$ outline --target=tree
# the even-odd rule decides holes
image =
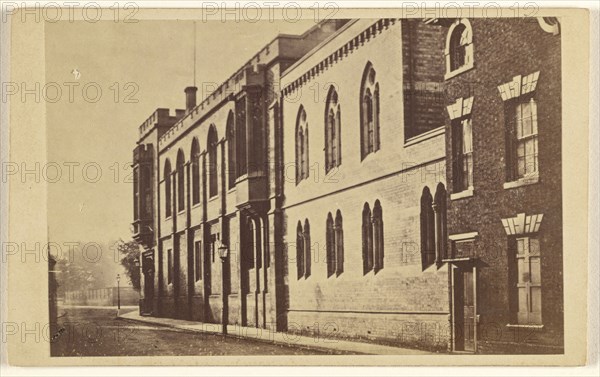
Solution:
[[[120,239],[117,244],[117,249],[122,256],[121,260],[121,264],[125,269],[128,277],[134,289],[138,291],[141,289],[140,280],[140,267],[139,257],[140,253],[139,244],[134,240],[126,242]]]

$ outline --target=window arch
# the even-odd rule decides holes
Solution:
[[[371,63],[368,63],[364,71],[361,85],[360,100],[361,139],[361,159],[363,159],[369,154],[378,151],[380,147],[379,103],[379,85],[376,79],[376,72]]]
[[[450,26],[446,40],[446,46],[445,50],[446,60],[446,69],[447,75],[457,74],[473,67],[473,51],[472,30],[470,22],[466,19],[462,19],[456,21]]]
[[[307,116],[303,106],[300,106],[297,118],[296,127],[296,182],[298,183],[309,176],[308,146],[308,129]]]
[[[213,197],[218,195],[218,180],[217,171],[218,167],[217,158],[217,151],[218,141],[216,128],[213,123],[209,128],[207,140],[208,158],[208,167],[209,197]]]
[[[191,170],[192,186],[191,184],[192,192],[192,204],[194,205],[200,203],[200,166],[199,162],[200,156],[200,152],[198,140],[195,137],[192,142],[191,153]]]
[[[421,253],[422,269],[424,270],[435,262],[435,223],[433,209],[433,199],[430,191],[428,187],[424,187],[421,198],[420,224],[421,246]]]
[[[177,180],[177,210],[180,211],[184,210],[185,206],[185,159],[183,151],[179,148],[177,155],[176,165],[177,172],[176,170]]]
[[[383,227],[382,208],[379,200],[376,200],[375,204],[374,204],[372,221],[373,225],[373,234],[374,256],[374,269],[375,273],[384,268],[384,238]]]
[[[344,249],[343,226],[343,219],[340,210],[336,211],[335,226],[335,243],[336,247],[335,251],[336,255],[336,274],[339,275],[344,272]]]
[[[167,217],[171,216],[172,210],[172,204],[171,199],[172,195],[171,190],[171,167],[170,160],[166,158],[164,169],[165,194],[165,216]]]
[[[330,88],[327,96],[325,112],[325,164],[326,172],[329,172],[333,168],[339,166],[341,163],[341,114],[340,105],[338,101],[338,95],[333,85]]]
[[[363,208],[362,217],[362,243],[363,265],[363,273],[366,274],[373,269],[373,230],[371,220],[371,210],[369,204],[365,203]]]
[[[227,143],[228,175],[228,187],[233,189],[237,176],[236,146],[235,129],[235,121],[234,116],[232,111],[230,111],[228,116],[227,123],[226,131]]]

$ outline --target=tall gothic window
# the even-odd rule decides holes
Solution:
[[[296,125],[296,181],[297,183],[309,177],[309,168],[308,170],[309,162],[309,140],[307,118],[304,108],[301,106],[298,113]]]
[[[191,155],[191,159],[192,191],[192,204],[194,205],[200,203],[200,163],[199,165],[200,153],[198,141],[195,137],[192,142]]]
[[[382,208],[379,200],[376,200],[375,204],[374,204],[372,221],[373,225],[373,234],[374,256],[374,269],[375,273],[384,268],[384,240],[383,225]]]
[[[379,104],[379,85],[376,79],[376,73],[371,64],[372,63],[368,63],[363,74],[360,96],[361,142],[361,159],[363,159],[369,154],[378,151],[380,147]]]
[[[237,176],[236,147],[235,130],[235,121],[234,116],[232,111],[230,111],[227,121],[227,152],[228,164],[227,162],[228,170],[228,187],[233,189]]]
[[[371,210],[369,204],[365,203],[363,208],[362,217],[362,246],[363,268],[363,273],[366,274],[373,269],[374,262],[373,249],[373,231],[371,215]]]
[[[309,224],[308,219],[305,219],[304,228],[299,220],[297,227],[296,249],[297,269],[298,279],[304,278],[308,278],[311,274],[311,251],[310,228]]]
[[[435,222],[433,208],[433,198],[428,187],[424,187],[421,198],[420,224],[421,248],[421,253],[422,269],[424,270],[435,262]]]
[[[332,214],[328,213],[326,224],[326,242],[327,264],[327,276],[330,277],[335,274],[338,276],[343,273],[344,267],[344,252],[343,229],[343,219],[340,211],[338,210],[334,221]]]
[[[213,197],[218,195],[218,177],[217,173],[218,169],[217,154],[218,141],[216,129],[215,125],[211,125],[209,129],[207,140],[208,152],[208,167],[209,197]]]
[[[333,85],[331,85],[327,98],[325,114],[325,168],[327,173],[333,168],[339,166],[341,163],[341,114],[340,105],[338,101],[338,95]]]
[[[185,207],[185,160],[183,151],[181,149],[178,151],[176,164],[177,166],[177,211],[183,211]]]
[[[339,209],[336,213],[334,232],[335,246],[335,254],[336,258],[335,271],[338,276],[344,271],[344,248],[343,225],[343,218]]]
[[[172,198],[171,177],[171,165],[169,160],[167,159],[165,163],[164,170],[165,195],[165,216],[167,217],[171,216],[172,207],[171,196]]]

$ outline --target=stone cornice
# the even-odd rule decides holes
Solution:
[[[333,65],[342,60],[376,36],[396,23],[397,19],[392,18],[390,19],[380,19],[361,32],[318,63],[309,69],[292,82],[281,89],[284,96],[293,92]]]

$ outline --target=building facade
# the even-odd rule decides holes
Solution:
[[[213,323],[226,323],[335,338],[357,339],[440,351],[515,352],[516,343],[525,352],[562,352],[562,225],[560,179],[560,36],[556,20],[452,19],[359,19],[325,21],[300,36],[279,35],[197,106],[195,87],[186,88],[186,110],[159,109],[139,127],[140,136],[134,152],[134,237],[141,243],[142,295],[140,307],[144,314]],[[537,336],[516,339],[509,336],[524,331]]]

